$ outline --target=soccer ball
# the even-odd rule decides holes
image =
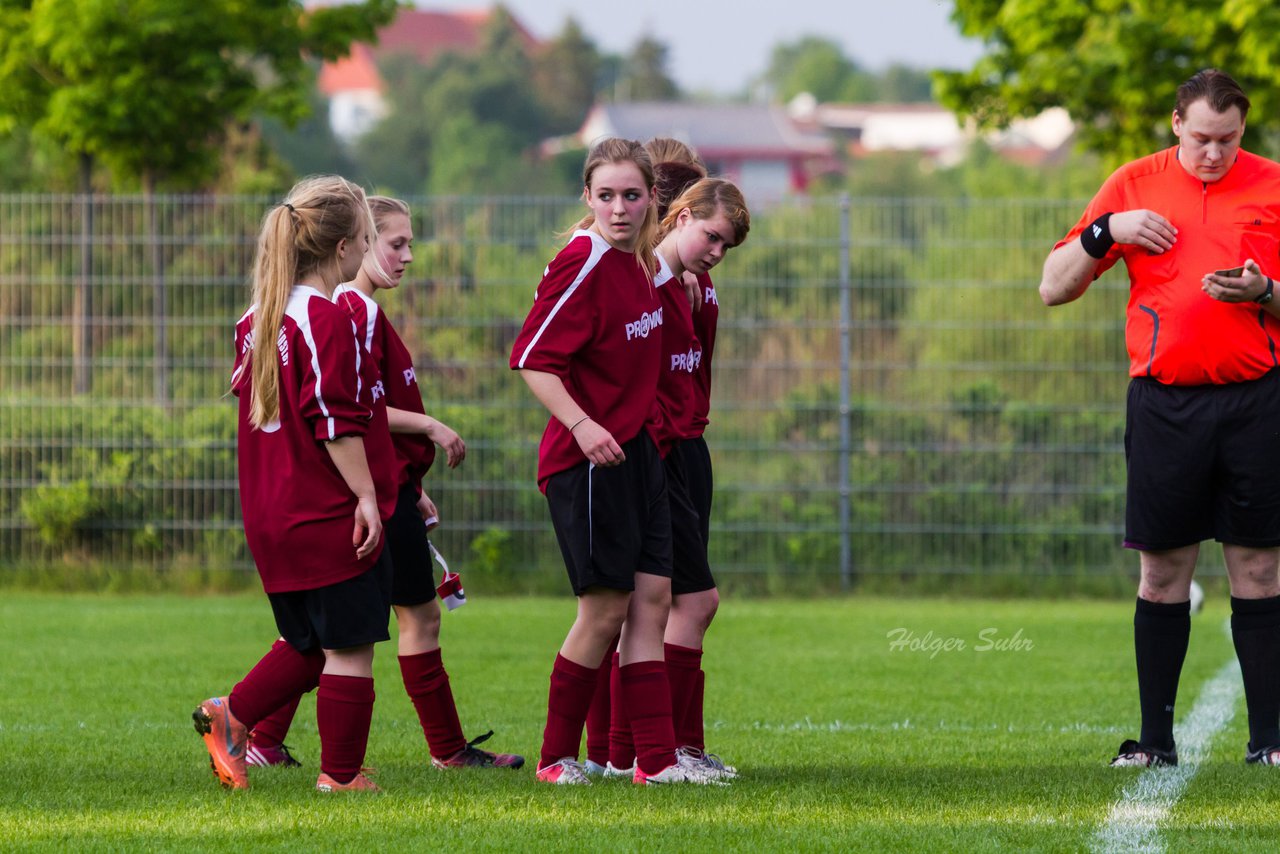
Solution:
[[[1202,610],[1205,599],[1205,594],[1202,588],[1197,582],[1193,580],[1190,587],[1190,609],[1192,614],[1198,613]]]

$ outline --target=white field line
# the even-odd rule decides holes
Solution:
[[[1179,764],[1174,768],[1153,768],[1145,770],[1136,780],[1124,789],[1094,838],[1091,847],[1093,852],[1162,852],[1166,849],[1159,836],[1159,826],[1167,817],[1202,762],[1207,758],[1213,737],[1231,721],[1242,690],[1238,663],[1234,655],[1203,688],[1192,710],[1176,731]]]

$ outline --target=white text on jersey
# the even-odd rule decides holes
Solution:
[[[628,341],[636,337],[647,338],[651,331],[662,325],[663,321],[662,308],[658,308],[654,311],[643,313],[638,320],[626,323],[626,337]]]
[[[671,361],[670,370],[674,372],[680,372],[693,373],[697,371],[701,361],[702,351],[690,349],[687,353],[671,354]]]

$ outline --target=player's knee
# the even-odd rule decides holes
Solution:
[[[645,611],[668,613],[672,606],[672,596],[669,584],[663,585],[654,584],[641,586],[639,584],[633,596],[636,600],[635,604]]]
[[[700,599],[700,615],[704,629],[710,625],[717,613],[720,600],[718,591],[714,588],[706,592],[708,593]]]

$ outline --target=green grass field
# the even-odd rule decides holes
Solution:
[[[290,741],[306,768],[252,770],[253,790],[231,794],[218,788],[188,715],[201,698],[226,692],[276,637],[265,597],[65,596],[6,592],[0,606],[0,850],[356,851],[465,849],[510,850],[1078,851],[1090,848],[1113,803],[1141,772],[1105,766],[1119,741],[1137,733],[1129,602],[852,599],[726,601],[708,640],[707,746],[738,766],[743,776],[730,787],[645,789],[615,780],[577,789],[534,784],[531,766],[539,746],[550,664],[575,607],[570,599],[477,599],[444,618],[444,655],[468,735],[497,730],[489,746],[531,757],[522,771],[437,772],[430,768],[419,727],[399,681],[392,644],[380,646],[376,663],[378,696],[367,762],[378,767],[381,796],[321,796],[313,790],[319,750],[312,699],[305,700]],[[1243,765],[1246,729],[1242,700],[1158,832],[1166,850],[1274,850],[1280,823],[1277,770]],[[1180,721],[1232,653],[1223,626],[1226,604],[1216,600],[1196,619],[1180,697]],[[951,643],[935,653],[890,647],[896,629]],[[1016,640],[1016,649],[982,648]]]

